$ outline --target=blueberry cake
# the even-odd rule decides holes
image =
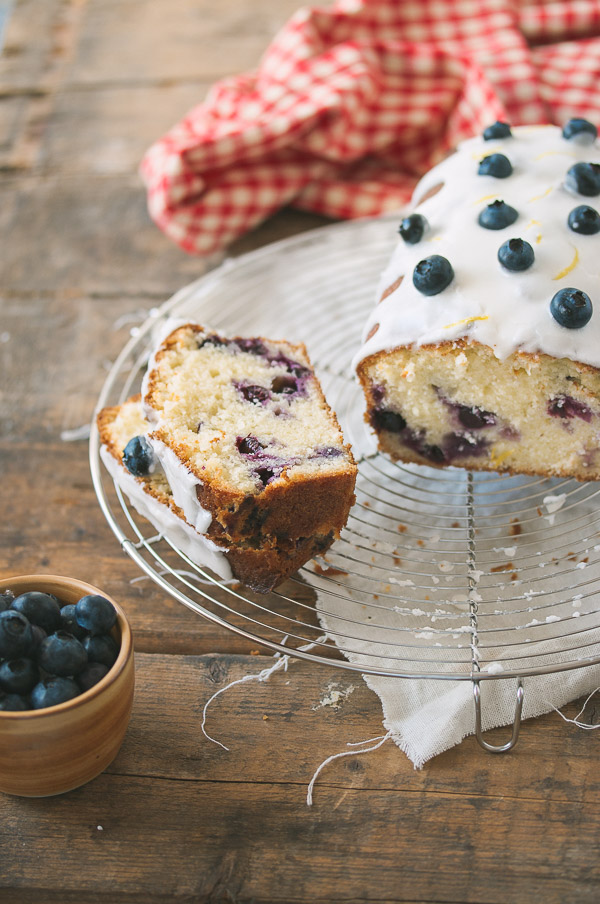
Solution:
[[[354,363],[367,400],[367,419],[377,435],[380,449],[395,459],[419,464],[600,480],[600,318],[600,277],[600,148],[595,127],[583,119],[572,119],[563,129],[553,126],[512,127],[496,122],[480,136],[468,140],[424,177],[415,190],[412,212],[401,221],[399,243],[380,281],[377,304],[366,324],[363,343]]]
[[[225,576],[229,573],[253,589],[266,593],[313,556],[326,550],[342,530],[353,502],[356,467],[349,447],[345,445],[335,416],[328,406],[303,346],[257,338],[228,338],[195,324],[187,324],[172,331],[154,353],[143,382],[141,398],[101,412],[98,419],[105,463],[112,457],[112,473],[134,481],[145,496],[157,501],[179,520],[179,533],[186,532],[184,551],[194,550],[192,558]]]

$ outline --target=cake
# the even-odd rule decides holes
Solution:
[[[584,120],[571,120],[562,130],[555,126],[514,127],[499,122],[464,143],[423,177],[414,193],[411,212],[401,221],[399,241],[377,289],[377,304],[366,322],[362,345],[353,362],[366,398],[366,419],[377,434],[380,449],[396,460],[421,464],[593,480],[600,479],[600,215],[594,205],[600,193],[600,153],[595,126]]]
[[[303,345],[258,338],[229,338],[196,324],[186,324],[173,330],[160,344],[150,360],[140,396],[101,411],[97,418],[103,461],[136,507],[197,564],[206,565],[222,577],[233,577],[259,592],[268,592],[315,555],[325,552],[345,525],[354,497],[356,467],[349,447],[344,442],[336,417],[326,402]]]

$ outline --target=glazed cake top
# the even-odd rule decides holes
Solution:
[[[600,209],[600,145],[592,129],[566,138],[557,126],[526,126],[513,128],[510,136],[485,140],[482,135],[462,142],[456,151],[425,175],[414,192],[412,210],[427,220],[422,238],[413,245],[401,239],[379,283],[377,299],[402,276],[402,282],[376,306],[365,325],[362,348],[355,357],[354,365],[373,353],[403,345],[413,346],[465,338],[489,345],[501,360],[515,351],[538,352],[600,366],[600,232],[584,235],[568,226],[569,214],[580,205]],[[551,301],[558,291],[567,287],[587,293],[593,309],[591,319],[582,327],[568,328],[558,322],[551,312]],[[426,295],[412,284],[416,264],[435,254],[445,258],[454,273],[450,283],[436,294]],[[508,240],[519,238],[530,244],[534,258],[527,270],[507,270],[498,259],[498,250]],[[479,222],[479,215],[500,200],[517,212],[516,220],[503,228],[484,228]],[[480,160],[496,153],[506,157],[513,171],[505,177],[479,173]],[[582,195],[577,178],[567,174],[575,164],[595,164],[583,174],[591,177],[592,191]],[[420,199],[441,184],[442,188],[420,203]]]

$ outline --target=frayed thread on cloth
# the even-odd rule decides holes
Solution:
[[[590,724],[580,721],[580,718],[583,714],[588,703],[594,695],[600,691],[600,687],[598,687],[589,694],[580,710],[573,720],[567,717],[556,707],[552,704],[549,704],[552,710],[554,710],[565,722],[573,724],[579,728],[590,731],[592,731],[600,728],[600,723],[596,724]]]
[[[378,742],[373,746],[357,750],[343,751],[332,755],[325,759],[319,766],[315,772],[308,786],[306,802],[308,806],[312,806],[313,800],[313,791],[316,780],[324,768],[333,761],[339,758],[354,755],[358,755],[372,752],[378,749],[392,737],[392,732],[388,730],[387,734],[359,742],[348,742],[347,747],[361,747],[374,741]]]
[[[242,684],[251,681],[265,682],[275,672],[283,668],[286,672],[287,670],[291,655],[276,653],[277,660],[273,665],[267,668],[263,669],[258,673],[244,676],[231,682],[214,693],[206,702],[203,709],[203,716],[201,726],[202,732],[208,740],[216,744],[225,750],[229,751],[228,747],[208,734],[205,727],[208,707],[218,696],[236,685]],[[297,648],[305,653],[326,640],[327,636],[322,634],[315,642]],[[287,639],[287,635],[282,641],[283,646]]]

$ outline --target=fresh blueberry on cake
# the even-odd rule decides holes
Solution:
[[[194,561],[211,568],[223,578],[232,577],[263,593],[276,586],[313,556],[326,551],[345,525],[354,497],[356,468],[349,446],[345,445],[337,420],[327,404],[303,345],[265,339],[229,338],[193,323],[175,329],[156,349],[143,382],[142,393],[122,405],[104,409],[98,416],[103,462],[131,499],[131,503]]]
[[[452,267],[449,261],[445,258],[439,255],[433,255],[419,262],[416,266],[413,272],[413,283],[419,292],[427,296],[437,295],[445,289],[452,281],[454,275]]]
[[[523,271],[531,267],[534,261],[535,257],[532,245],[520,238],[513,238],[502,244],[498,252],[498,259],[504,268],[510,271]]]
[[[478,171],[480,175],[488,175],[495,178],[504,179],[509,177],[513,173],[513,168],[509,159],[504,154],[496,153],[485,157],[480,161]]]
[[[600,164],[593,162],[579,162],[570,167],[565,178],[565,183],[566,187],[576,193],[586,196],[596,196],[600,194]]]
[[[483,131],[482,136],[485,141],[507,138],[511,137],[512,133],[510,125],[504,122],[498,121],[489,126]]]
[[[123,451],[123,462],[127,469],[135,476],[139,477],[149,475],[155,466],[155,457],[151,446],[145,436],[141,435],[133,437],[128,442]]]
[[[409,216],[424,216],[429,228],[416,246],[401,240],[380,280],[375,307],[365,326],[363,344],[353,361],[367,401],[366,419],[377,435],[380,449],[396,460],[439,467],[458,466],[470,469],[600,480],[600,323],[597,303],[600,298],[600,215],[585,199],[600,193],[600,152],[595,125],[575,118],[563,127],[495,124],[468,141],[423,177],[415,191]],[[441,279],[442,261],[446,261],[446,279]],[[509,232],[499,242],[498,230]]]
[[[593,208],[587,205],[580,205],[575,208],[569,213],[568,220],[568,225],[571,230],[582,235],[593,235],[600,232],[600,214]]]
[[[421,241],[427,226],[427,222],[421,214],[415,213],[403,219],[398,230],[400,235],[407,244],[416,244]]]
[[[478,220],[479,225],[486,229],[495,230],[503,229],[517,221],[519,215],[517,210],[499,199],[495,199],[482,210],[479,215]]]
[[[562,134],[565,139],[574,141],[584,144],[591,144],[597,139],[597,129],[595,125],[585,119],[579,118],[572,118],[563,126]]]
[[[550,307],[553,318],[562,326],[569,329],[580,329],[588,324],[593,314],[593,309],[590,297],[584,292],[570,287],[566,287],[558,291],[552,299]]]

